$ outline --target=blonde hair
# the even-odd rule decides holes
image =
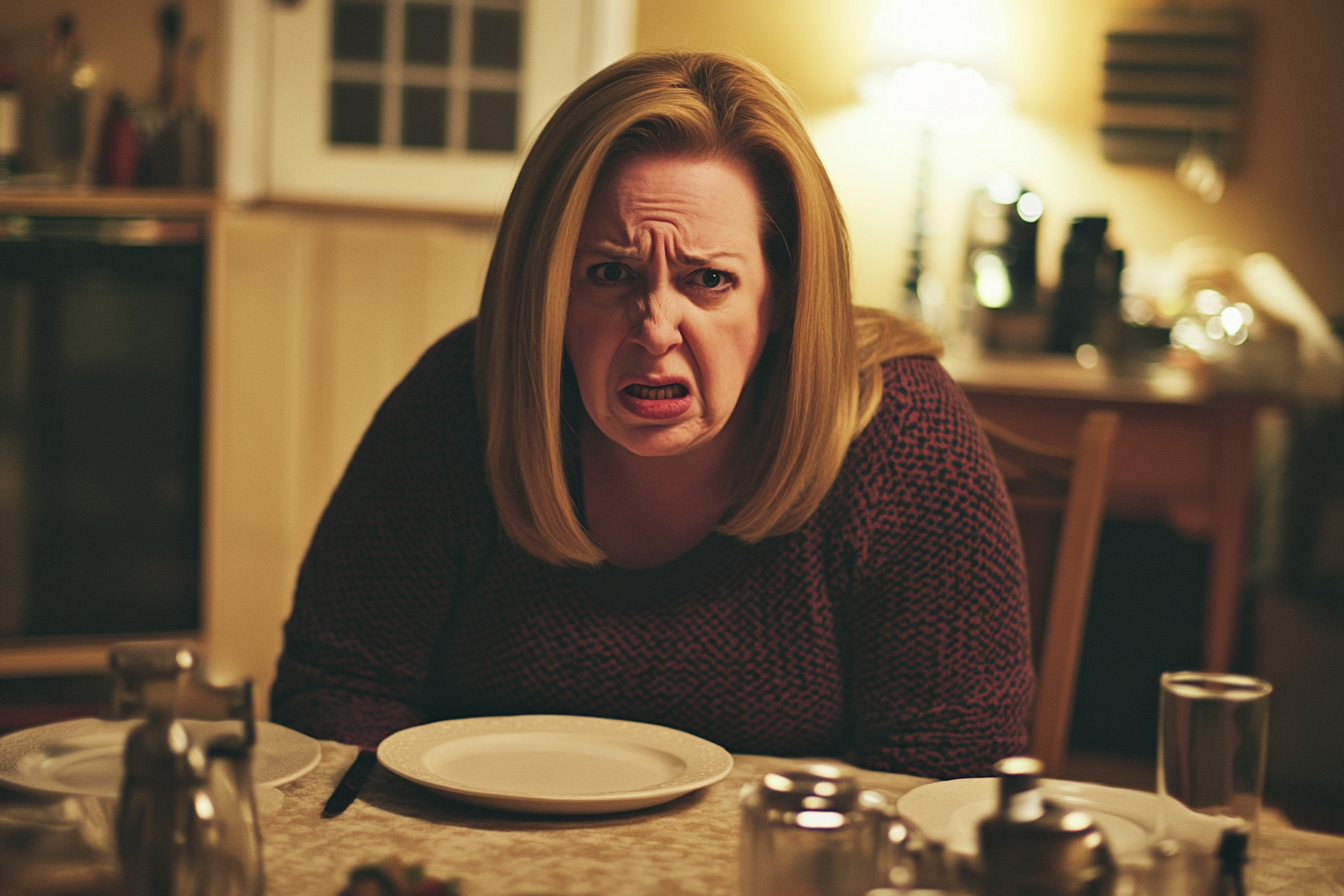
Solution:
[[[874,415],[882,395],[880,361],[897,355],[937,353],[937,342],[909,322],[851,304],[849,242],[839,203],[789,94],[766,69],[740,56],[675,49],[634,54],[593,75],[559,106],[525,159],[504,213],[484,286],[477,333],[477,394],[485,428],[487,477],[504,531],[528,552],[553,564],[598,564],[605,557],[578,519],[566,472],[566,442],[574,438],[563,396],[575,388],[564,357],[563,339],[571,269],[580,228],[593,187],[604,167],[630,155],[686,153],[742,160],[755,175],[763,203],[763,247],[772,275],[775,309],[783,320],[757,366],[757,417],[733,501],[719,531],[749,542],[794,531],[815,511],[835,479],[850,443]]]

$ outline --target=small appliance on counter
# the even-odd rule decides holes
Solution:
[[[968,222],[965,299],[962,306],[976,315],[974,326],[984,346],[991,350],[1026,352],[1040,350],[1044,337],[1044,327],[1039,306],[1037,276],[1037,230],[1044,208],[1044,202],[1010,173],[1002,171],[991,176],[984,187],[974,193]]]
[[[1062,252],[1059,283],[1055,293],[1046,348],[1050,352],[1074,354],[1082,345],[1089,344],[1100,348],[1114,338],[1111,331],[1119,322],[1120,278],[1124,265],[1124,251],[1110,247],[1106,237],[1109,222],[1106,216],[1080,216],[1073,220],[1069,239]]]

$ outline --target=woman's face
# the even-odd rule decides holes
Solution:
[[[618,165],[598,181],[584,217],[572,270],[565,343],[588,415],[606,438],[641,456],[667,456],[688,453],[714,440],[729,420],[763,350],[771,326],[772,290],[761,238],[762,216],[757,188],[749,170],[737,161],[678,156],[636,156]]]

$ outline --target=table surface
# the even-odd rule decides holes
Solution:
[[[768,772],[803,765],[801,761],[740,754],[726,780],[656,808],[604,816],[544,818],[508,814],[461,805],[376,767],[358,799],[339,817],[323,820],[320,809],[358,751],[346,745],[323,741],[323,757],[315,771],[280,788],[259,788],[268,896],[338,896],[351,869],[394,856],[439,878],[460,877],[464,896],[733,896],[737,890],[740,789]],[[110,838],[115,800],[77,797],[48,803],[0,789],[0,893],[11,896],[120,896]],[[1344,838],[1296,830],[1271,817],[1262,821],[1257,857],[1252,867],[1251,892],[1260,896],[1344,895]],[[926,781],[922,778],[852,769],[861,786],[900,796]]]
[[[738,754],[733,771],[723,781],[660,807],[608,816],[565,818],[531,818],[460,805],[376,767],[358,799],[337,819],[320,819],[321,807],[357,751],[353,747],[324,741],[322,762],[312,773],[281,788],[283,803],[270,806],[264,828],[268,894],[291,896],[335,896],[351,868],[395,855],[437,877],[461,877],[465,896],[505,896],[509,894],[560,894],[730,896],[736,893],[740,789],[768,771],[802,765],[801,761]],[[1252,890],[1259,894],[1344,894],[1344,838],[1306,832],[1267,821],[1261,827],[1260,853],[1255,865]],[[923,778],[851,769],[861,785],[899,796],[925,782]]]

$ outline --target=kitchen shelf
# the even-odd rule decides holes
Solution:
[[[0,214],[120,216],[171,216],[208,217],[218,205],[218,197],[213,191],[201,190],[66,188],[0,187]]]

